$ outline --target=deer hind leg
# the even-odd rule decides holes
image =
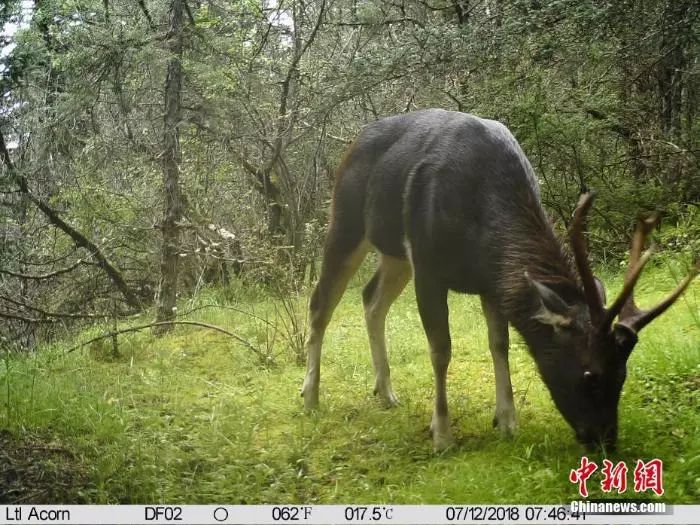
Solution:
[[[449,329],[447,297],[447,288],[427,278],[423,277],[416,271],[415,281],[416,295],[419,311],[429,344],[431,360],[434,372],[435,384],[435,405],[431,425],[434,449],[438,451],[445,450],[453,444],[448,411],[446,384],[447,372],[451,357],[451,341]]]
[[[494,304],[482,296],[482,309],[487,321],[489,346],[493,361],[496,386],[496,410],[493,425],[507,435],[512,435],[516,427],[515,411],[508,359],[509,344],[508,323]]]
[[[324,335],[333,313],[345,290],[349,281],[362,262],[368,250],[368,244],[363,238],[353,243],[332,225],[326,245],[320,278],[312,294],[309,306],[309,334],[306,342],[307,360],[307,370],[301,393],[304,398],[305,411],[312,410],[318,407],[319,401],[320,366],[321,352]]]
[[[363,291],[363,300],[366,323],[375,374],[375,381],[374,394],[379,395],[385,405],[390,407],[397,405],[398,401],[392,389],[390,378],[390,371],[387,354],[385,335],[385,323],[387,314],[391,306],[401,293],[410,279],[412,270],[409,261],[385,255],[380,255],[379,267],[374,275]]]

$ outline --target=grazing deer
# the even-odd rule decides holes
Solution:
[[[626,362],[637,341],[638,332],[676,301],[698,271],[694,269],[664,301],[647,312],[636,308],[632,290],[650,253],[640,253],[655,220],[640,221],[634,236],[629,267],[621,293],[608,309],[602,284],[591,272],[584,236],[584,220],[593,200],[592,193],[582,194],[569,231],[574,260],[555,235],[541,204],[538,185],[529,161],[508,129],[498,122],[456,112],[433,109],[384,118],[367,126],[348,150],[338,170],[321,274],[310,301],[307,373],[302,389],[306,410],[318,406],[321,349],[324,332],[348,282],[372,245],[379,253],[379,267],[363,291],[365,317],[376,377],[375,391],[389,406],[397,403],[391,384],[385,340],[385,318],[390,307],[413,275],[418,308],[428,341],[434,371],[436,396],[431,428],[436,451],[452,444],[448,414],[446,375],[451,356],[447,298],[448,290],[479,295],[488,328],[488,340],[495,370],[496,402],[494,425],[509,434],[516,424],[508,360],[508,323],[512,324],[524,338],[557,407],[574,430],[578,440],[588,446],[615,446],[617,435],[617,407],[626,372]]]

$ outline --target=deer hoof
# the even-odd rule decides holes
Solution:
[[[314,385],[307,379],[304,383],[301,390],[301,395],[304,399],[304,408],[306,412],[309,412],[318,409],[319,403],[319,392],[318,385]]]
[[[434,452],[438,453],[443,452],[455,446],[455,441],[453,437],[450,432],[445,433],[441,433],[433,432],[433,448]]]
[[[387,408],[393,408],[399,406],[399,401],[392,389],[391,386],[387,386],[381,387],[378,384],[374,389],[374,395],[379,397],[383,405]]]
[[[493,427],[497,429],[506,437],[512,437],[516,431],[517,425],[515,418],[513,414],[497,414],[493,419]]]
[[[430,430],[432,434],[433,442],[433,448],[435,452],[442,452],[454,446],[455,442],[449,427],[449,421],[445,418],[439,417],[437,418],[434,416],[430,426]]]

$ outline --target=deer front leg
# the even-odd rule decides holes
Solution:
[[[509,344],[508,323],[494,302],[482,296],[481,300],[483,313],[487,321],[489,346],[493,361],[496,386],[496,410],[493,425],[507,436],[511,436],[517,427],[511,380],[510,376],[508,358]]]
[[[420,314],[430,347],[430,354],[434,372],[435,384],[435,405],[431,425],[434,451],[444,451],[455,443],[451,433],[447,401],[446,380],[447,372],[451,357],[451,340],[449,331],[447,297],[447,288],[427,279],[419,278],[416,271],[416,295]]]

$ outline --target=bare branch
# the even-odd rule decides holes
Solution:
[[[274,326],[270,321],[264,318],[250,312],[234,307],[221,305],[211,304],[203,304],[205,305],[200,305],[182,313],[179,315],[183,317],[203,309],[210,308],[224,309],[234,311],[243,314],[260,321],[271,327]]]
[[[63,274],[71,272],[79,266],[85,264],[89,264],[82,260],[78,260],[78,261],[69,267],[60,269],[55,271],[44,274],[34,275],[18,273],[0,268],[0,274],[10,275],[10,276],[23,279],[34,280],[44,280],[56,277]]]
[[[149,26],[152,30],[156,29],[149,11],[145,4],[145,0],[138,0],[138,2],[139,6],[147,21],[149,25]]]
[[[42,315],[47,318],[68,319],[101,319],[107,317],[106,315],[86,314],[78,314],[68,313],[52,312],[44,310],[38,307],[17,301],[9,297],[0,294],[0,300],[7,302],[21,309],[25,309],[34,311]],[[127,316],[132,315],[137,312],[129,312],[122,314],[117,314],[120,316]],[[37,322],[36,320],[32,322]]]
[[[189,6],[187,0],[185,0],[184,3],[184,8],[187,16],[192,26],[196,26],[196,23]]]
[[[31,318],[27,317],[0,311],[0,317],[5,319],[22,321],[22,322],[30,324],[51,324],[59,322],[60,320],[56,318],[44,318],[46,319],[38,318]]]
[[[218,326],[196,321],[172,320],[174,321],[161,321],[112,331],[91,339],[67,350],[64,355],[97,341],[108,338],[111,338],[121,334],[139,331],[161,326],[170,325],[187,325],[203,327],[223,333],[236,340],[244,346],[260,357],[262,357],[262,353],[248,341],[242,337],[232,332]]]

